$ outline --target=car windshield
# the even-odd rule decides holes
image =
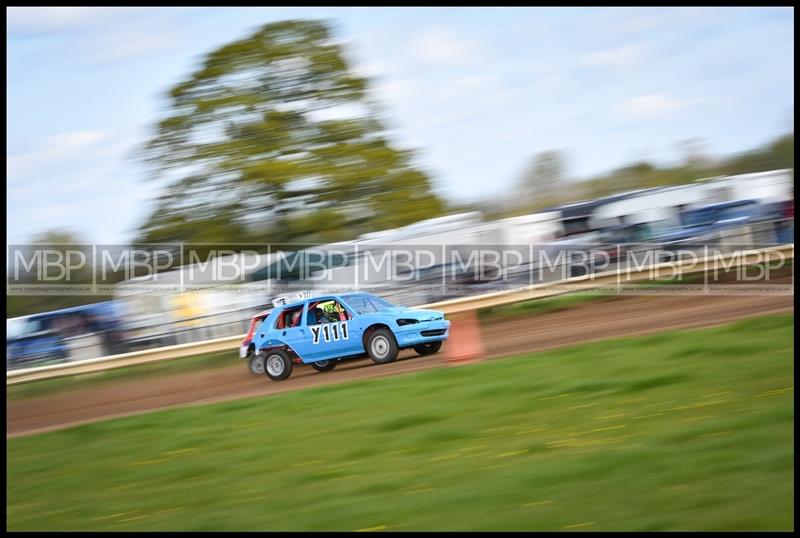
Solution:
[[[346,302],[360,314],[383,311],[394,307],[393,305],[375,296],[363,294],[356,294],[354,295],[349,295],[345,297]]]

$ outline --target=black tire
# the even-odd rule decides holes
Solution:
[[[264,357],[264,372],[268,378],[274,381],[281,381],[286,379],[292,374],[293,364],[288,354],[284,350],[273,350],[263,353]]]
[[[431,342],[423,344],[418,345],[413,347],[414,351],[420,355],[428,355],[436,353],[441,349],[443,341],[438,341],[436,342]]]
[[[366,348],[371,359],[377,364],[386,364],[392,362],[397,358],[399,351],[397,344],[393,335],[388,329],[381,328],[374,331],[369,335]]]
[[[331,360],[312,362],[311,365],[314,369],[320,372],[325,372],[333,370],[337,364],[337,360]]]
[[[248,368],[251,374],[256,376],[265,375],[263,362],[265,357],[263,353],[255,354],[251,352],[248,355]]]

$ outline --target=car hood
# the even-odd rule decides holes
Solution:
[[[419,321],[430,321],[444,318],[444,314],[442,312],[433,310],[427,310],[404,307],[392,307],[380,312],[396,318],[404,317],[403,318],[415,319]]]

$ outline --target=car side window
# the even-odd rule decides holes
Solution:
[[[281,313],[278,317],[275,329],[282,329],[296,327],[301,325],[303,306],[299,306],[299,307],[288,309]]]
[[[364,314],[365,300],[360,297],[355,297],[348,297],[348,302],[355,310],[361,314]]]
[[[360,314],[370,313],[377,312],[378,310],[367,297],[361,296],[354,296],[349,298],[348,297],[349,304]]]
[[[340,322],[341,321],[347,321],[352,318],[342,304],[335,300],[322,300],[324,301],[309,304],[308,321],[309,325]]]

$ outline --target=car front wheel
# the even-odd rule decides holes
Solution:
[[[439,351],[442,345],[442,341],[435,342],[431,342],[414,346],[413,349],[420,355],[426,355],[433,354]]]
[[[287,353],[282,350],[274,350],[264,354],[264,370],[267,376],[274,381],[281,381],[286,379],[292,374],[293,364]]]
[[[397,344],[392,333],[386,329],[377,329],[368,337],[367,350],[373,361],[377,364],[384,364],[392,362],[397,358],[399,351]]]

